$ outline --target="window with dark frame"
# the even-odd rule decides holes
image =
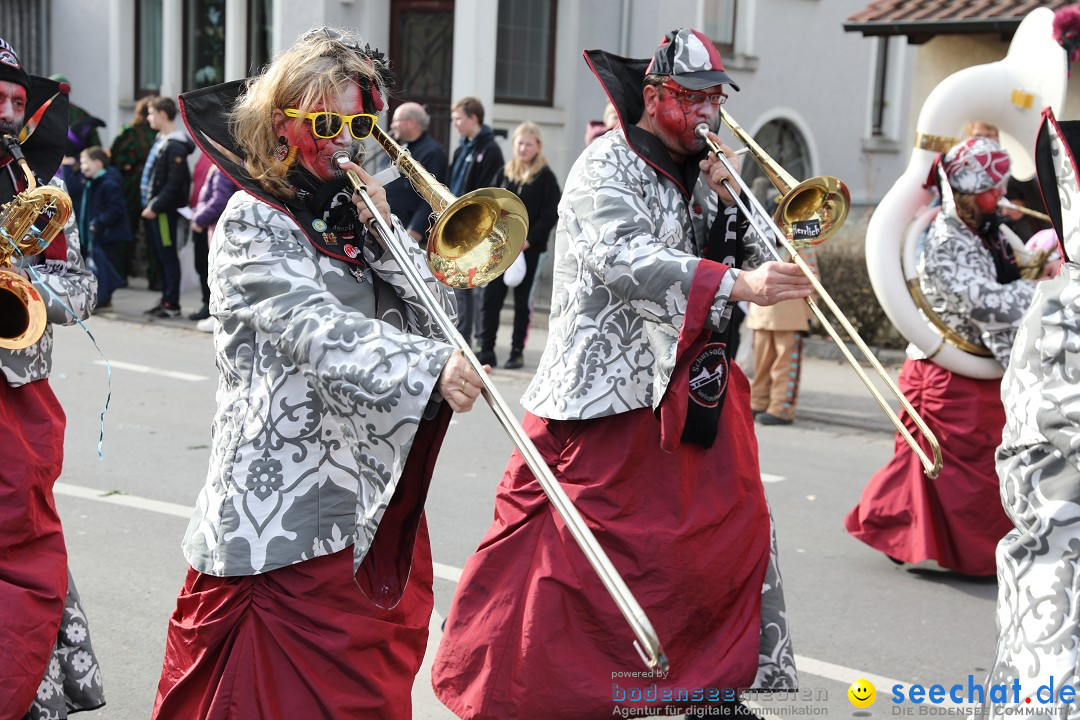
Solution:
[[[529,104],[549,106],[553,105],[556,13],[557,0],[498,0],[498,27],[496,48],[495,101],[502,103]]]
[[[136,99],[159,94],[162,82],[162,16],[162,0],[135,0],[135,11],[134,96]]]
[[[873,92],[872,123],[871,135],[875,137],[885,136],[885,130],[887,99],[889,36],[880,36],[878,40]]]
[[[812,171],[808,144],[802,133],[794,123],[781,117],[766,123],[754,136],[755,141],[778,165],[786,170],[792,177],[802,179],[811,177]],[[771,212],[775,209],[779,192],[759,163],[743,163],[740,174],[760,202]]]
[[[735,36],[737,0],[701,0],[702,31],[713,41],[723,57],[733,53],[735,49]]]
[[[190,0],[184,3],[183,76],[183,90],[186,91],[205,87],[224,82],[225,40],[225,0]]]

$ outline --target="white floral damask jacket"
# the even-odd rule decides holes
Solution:
[[[597,418],[659,405],[675,365],[677,345],[692,282],[718,211],[718,196],[699,177],[688,200],[673,182],[644,161],[628,143],[622,129],[613,130],[593,142],[571,168],[560,206],[555,242],[554,288],[547,344],[537,371],[521,402],[534,415],[557,420]],[[729,268],[716,293],[706,327],[723,331],[731,314],[727,299],[739,271]],[[745,267],[754,268],[766,260],[764,247],[753,233],[747,233]],[[725,264],[734,265],[735,258],[725,258]]]
[[[1034,288],[1033,281],[1019,280],[1005,284],[998,283],[993,257],[980,238],[961,221],[950,208],[951,204],[946,202],[931,226],[917,268],[921,289],[936,315],[952,330],[968,342],[986,347],[1003,367],[1007,367],[1017,328],[1032,299]],[[906,352],[914,359],[925,359],[925,355],[912,344]]]
[[[31,277],[46,306],[47,322],[45,330],[38,342],[20,350],[0,349],[0,368],[7,383],[13,388],[48,377],[52,371],[53,324],[70,325],[90,317],[97,303],[97,279],[85,266],[82,258],[78,231],[73,212],[64,228],[62,236],[57,236],[54,243],[66,243],[66,260],[47,259],[42,255],[27,259],[23,264],[31,263],[39,278]],[[67,191],[62,180],[54,178],[51,184]]]
[[[421,418],[433,415],[436,381],[453,348],[442,340],[390,253],[382,255],[369,236],[363,249],[369,267],[362,270],[316,251],[290,216],[245,192],[236,193],[224,211],[213,240],[211,313],[216,319],[214,341],[220,375],[209,472],[183,543],[187,561],[199,572],[221,576],[258,574],[353,546],[356,566],[364,559],[401,475]],[[456,314],[452,293],[430,276],[422,252],[394,219],[395,231],[452,319]]]

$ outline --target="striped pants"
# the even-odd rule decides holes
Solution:
[[[797,401],[801,367],[802,340],[805,333],[797,331],[781,331],[755,330],[753,340],[755,373],[751,388],[751,407],[755,412],[762,411],[784,419],[794,419]]]

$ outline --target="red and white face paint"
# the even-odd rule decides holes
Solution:
[[[706,92],[704,101],[693,102],[686,98],[686,93],[662,86],[657,88],[656,110],[654,116],[654,132],[673,154],[685,157],[698,154],[705,149],[705,141],[695,134],[695,128],[702,123],[706,123],[710,129],[714,130],[718,127],[719,109]]]
[[[27,96],[26,89],[21,85],[7,81],[0,81],[0,131],[4,134],[15,134],[22,125],[25,119]]]
[[[355,141],[347,128],[343,127],[341,132],[335,138],[320,138],[313,135],[311,122],[302,118],[288,118],[282,113],[277,121],[276,130],[280,136],[284,136],[288,144],[297,149],[297,161],[303,168],[322,181],[327,182],[341,176],[341,171],[332,160],[334,153],[343,150],[355,158],[360,141]],[[332,111],[346,116],[365,112],[361,87],[358,83],[352,82],[339,96],[323,103],[318,103],[311,111]]]

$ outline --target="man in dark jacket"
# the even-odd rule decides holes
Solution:
[[[179,209],[187,206],[191,179],[186,157],[195,149],[194,143],[175,125],[177,110],[176,102],[170,98],[158,97],[150,102],[147,119],[151,127],[159,132],[144,166],[141,185],[144,208],[140,216],[146,221],[147,237],[161,264],[163,276],[163,292],[161,301],[146,313],[152,317],[173,318],[180,316],[179,294],[180,276],[176,230]]]
[[[504,165],[504,159],[491,128],[484,124],[484,108],[479,99],[470,96],[459,100],[451,109],[452,122],[461,139],[451,161],[449,187],[451,193],[458,197],[474,190],[495,185],[497,175]],[[457,328],[467,343],[472,344],[474,327],[479,321],[479,294],[474,290],[455,290],[458,307]]]
[[[442,183],[447,183],[447,156],[441,145],[427,133],[431,118],[420,104],[409,102],[399,106],[392,117],[391,132],[396,140],[408,150],[412,158]],[[426,242],[431,209],[429,204],[418,194],[406,178],[400,177],[385,186],[387,201],[391,210],[399,219],[411,237],[421,243]]]
[[[126,285],[126,280],[117,272],[118,263],[122,261],[132,240],[132,234],[125,201],[121,176],[117,170],[108,166],[109,158],[102,148],[93,145],[80,153],[80,170],[85,179],[85,183],[77,215],[83,254],[89,258],[91,268],[98,279],[98,310],[111,306],[111,295],[116,288]]]

